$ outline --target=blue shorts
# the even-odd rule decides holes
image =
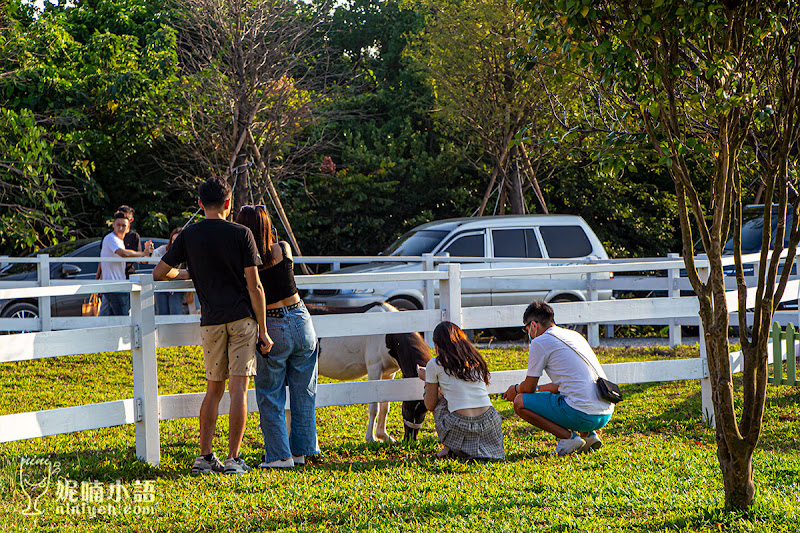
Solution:
[[[602,415],[591,415],[575,409],[568,405],[564,396],[560,393],[539,392],[535,393],[523,393],[523,407],[555,423],[564,428],[577,432],[587,432],[599,429],[606,425],[612,414]]]

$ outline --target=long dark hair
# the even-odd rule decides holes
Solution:
[[[487,364],[481,355],[468,339],[463,330],[451,322],[444,321],[437,325],[433,333],[433,341],[438,350],[437,361],[448,374],[464,381],[477,382],[482,381],[488,385],[490,375]]]
[[[182,231],[182,227],[175,227],[170,233],[168,240],[166,244],[166,251],[169,251],[173,241],[173,237],[178,234]]]
[[[273,266],[276,262],[271,253],[271,246],[276,242],[272,232],[272,227],[270,217],[264,206],[243,206],[237,215],[236,222],[249,228],[252,232],[256,242],[257,250],[261,257],[262,261],[261,269],[267,268]]]

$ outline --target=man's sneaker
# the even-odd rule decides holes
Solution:
[[[591,432],[588,436],[584,438],[585,444],[579,449],[578,453],[587,453],[593,451],[599,450],[602,446],[602,442],[596,432]]]
[[[205,456],[198,456],[195,460],[192,467],[191,472],[192,475],[210,474],[215,473],[220,473],[224,471],[224,466],[213,452],[211,455],[211,460],[207,460]]]
[[[297,455],[292,455],[292,459],[295,466],[301,466],[305,465],[305,458],[303,455],[295,456]]]
[[[248,466],[243,459],[238,457],[234,458],[227,458],[224,463],[224,474],[232,475],[243,474],[251,471],[251,467]]]
[[[556,453],[560,456],[568,455],[576,452],[584,446],[585,442],[578,434],[574,434],[570,439],[560,439],[556,448]]]
[[[269,462],[263,461],[259,466],[259,468],[291,468],[295,466],[295,461],[291,457],[283,460],[277,460]]]

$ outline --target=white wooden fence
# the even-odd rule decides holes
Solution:
[[[0,363],[109,351],[131,351],[135,397],[95,404],[0,416],[0,442],[4,442],[127,424],[135,424],[137,457],[155,465],[160,461],[159,422],[165,420],[197,416],[204,393],[159,395],[156,350],[159,346],[199,345],[199,316],[155,316],[154,290],[191,290],[191,282],[153,282],[151,275],[137,275],[126,281],[0,289],[0,300],[30,296],[49,301],[50,296],[104,292],[129,292],[131,296],[131,317],[74,317],[60,323],[53,317],[51,326],[80,328],[0,336]],[[498,307],[461,307],[461,284],[464,279],[512,278],[533,279],[545,275],[541,282],[589,288],[590,294],[613,281],[594,279],[598,273],[681,268],[682,259],[559,266],[563,275],[580,275],[584,278],[552,279],[553,266],[504,269],[461,270],[459,263],[449,263],[446,270],[383,274],[334,274],[297,277],[298,284],[330,285],[339,287],[346,283],[439,282],[439,308],[399,313],[376,313],[314,316],[314,326],[320,338],[433,330],[440,320],[450,320],[465,329],[520,326],[525,305]],[[558,323],[606,324],[612,316],[615,323],[631,323],[638,320],[679,321],[697,316],[698,304],[694,297],[670,297],[557,303],[553,305]],[[705,349],[701,343],[701,357],[692,359],[610,364],[603,365],[610,379],[621,384],[700,379],[704,417],[713,424]],[[317,403],[319,407],[422,399],[423,382],[413,378],[374,382],[356,382],[319,385]],[[524,378],[525,370],[493,372],[489,393],[498,393]],[[792,280],[786,290],[784,300],[796,300],[800,283]],[[731,355],[734,372],[742,371],[741,354]],[[257,411],[253,389],[248,392],[248,410]],[[228,414],[229,402],[226,392],[219,413]],[[728,294],[729,306],[735,309],[736,293]]]

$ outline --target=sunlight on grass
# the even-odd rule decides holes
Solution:
[[[270,530],[312,531],[341,530],[407,531],[414,530],[471,531],[800,531],[800,388],[769,387],[763,435],[755,458],[758,501],[747,515],[721,511],[722,493],[713,433],[701,423],[698,382],[625,385],[626,397],[604,432],[604,447],[597,453],[563,459],[551,455],[556,441],[518,420],[507,401],[494,401],[503,416],[507,462],[497,463],[465,463],[453,460],[435,461],[430,457],[438,448],[430,416],[415,443],[363,443],[367,406],[321,408],[317,411],[322,452],[305,467],[287,471],[256,471],[242,477],[192,477],[187,474],[197,450],[197,419],[165,421],[161,425],[162,464],[157,469],[136,461],[134,427],[128,426],[0,444],[0,523],[5,530],[131,531]],[[67,357],[0,365],[0,415],[132,397],[129,352]],[[65,507],[63,487],[67,479],[81,485],[109,488],[118,482],[132,490],[146,482],[155,486],[154,502],[146,515],[57,514]],[[203,391],[204,384],[198,348],[159,349],[159,385],[161,394]],[[18,484],[21,456],[60,462],[60,469],[39,501],[42,514],[30,517],[20,514],[29,500]],[[609,349],[597,351],[602,363],[698,356],[696,347]],[[524,348],[499,348],[482,351],[493,370],[525,368],[527,353]],[[249,416],[242,452],[249,465],[260,462],[262,444],[256,413]],[[399,403],[390,410],[388,427],[396,439],[403,435]],[[214,439],[217,451],[225,449],[227,421],[222,416]]]

